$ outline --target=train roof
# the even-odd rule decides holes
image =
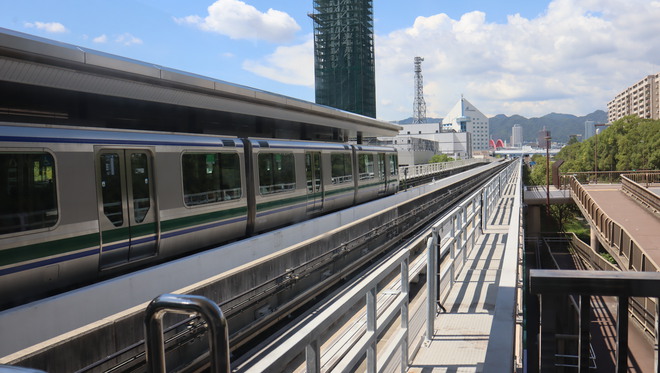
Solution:
[[[243,148],[243,143],[234,138],[204,135],[163,133],[140,131],[93,129],[87,129],[32,125],[16,125],[8,123],[0,123],[0,141],[13,142],[51,143],[88,144],[119,145],[133,145],[152,146],[156,145],[175,146],[233,147]]]
[[[6,29],[0,28],[0,93],[1,98],[9,107],[2,118],[13,118],[28,115],[45,118],[58,123],[99,127],[154,129],[176,132],[226,133],[230,130],[243,131],[229,134],[241,137],[283,137],[292,138],[343,141],[357,137],[393,136],[399,132],[400,126],[372,118],[261,90],[247,87],[150,63],[134,60]],[[42,100],[29,100],[38,95]]]

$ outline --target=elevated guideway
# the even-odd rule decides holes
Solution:
[[[60,364],[60,369],[68,371],[80,370],[98,361],[89,348],[84,355],[78,349],[82,346],[92,346],[106,356],[112,351],[140,346],[143,315],[147,303],[159,294],[170,293],[203,295],[219,303],[229,291],[246,292],[222,310],[230,315],[236,304],[249,304],[257,293],[275,289],[280,295],[288,292],[298,282],[318,282],[327,276],[341,278],[342,274],[337,267],[350,267],[351,257],[347,254],[354,251],[362,257],[372,257],[364,245],[381,242],[398,243],[397,235],[404,233],[410,216],[429,216],[424,207],[443,206],[443,201],[451,201],[453,196],[473,189],[469,185],[477,181],[479,176],[502,167],[499,161],[427,185],[409,189],[396,195],[235,243],[133,274],[0,313],[0,329],[15,337],[9,342],[3,340],[0,363],[25,364],[38,367]],[[347,257],[349,262],[341,262],[313,277],[307,277],[294,263],[309,260],[309,248],[316,250],[323,247],[332,248],[330,256]],[[273,303],[254,302],[249,311],[237,314],[241,318],[252,315],[262,320],[277,316],[277,308]],[[119,363],[125,356],[110,354],[111,359],[95,366],[99,370]],[[253,287],[258,277],[264,277],[263,285]]]

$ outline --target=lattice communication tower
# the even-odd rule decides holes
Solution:
[[[414,80],[415,88],[415,96],[413,104],[413,123],[416,124],[422,123],[426,123],[426,104],[424,99],[423,90],[423,77],[421,71],[421,63],[425,59],[421,57],[414,57],[414,68],[415,76]]]
[[[314,20],[315,86],[316,103],[329,106],[375,118],[376,114],[374,46],[373,41],[373,0],[314,0],[314,13],[308,15]]]

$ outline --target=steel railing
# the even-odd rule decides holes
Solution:
[[[402,182],[404,178],[413,179],[418,177],[429,176],[443,171],[485,162],[483,159],[479,159],[471,158],[472,159],[459,160],[448,162],[444,162],[425,164],[406,166],[399,167],[399,177]]]
[[[578,340],[578,364],[580,371],[589,372],[591,357],[590,345],[591,297],[606,296],[618,297],[617,308],[617,315],[627,315],[616,319],[616,372],[626,372],[628,355],[628,311],[631,297],[647,297],[656,300],[654,313],[658,313],[657,299],[660,295],[660,273],[643,272],[593,271],[559,270],[531,270],[529,280],[530,292],[538,297],[529,301],[537,305],[528,304],[528,342],[530,346],[537,346],[528,350],[530,364],[526,367],[528,372],[553,372],[557,370],[558,336],[558,327],[563,309],[558,309],[558,305],[567,303],[564,300],[570,296],[579,296]],[[655,356],[654,371],[658,373],[658,322],[654,326],[656,338],[654,352]]]
[[[654,213],[660,213],[660,195],[657,194],[648,189],[649,186],[656,185],[660,182],[660,173],[639,173],[637,174],[625,174],[621,175],[622,190],[629,195],[640,202]]]
[[[355,336],[356,341],[351,346],[350,350],[333,363],[332,371],[351,371],[363,357],[366,362],[366,372],[389,370],[399,365],[401,371],[407,371],[409,351],[417,348],[408,339],[418,335],[426,325],[426,335],[433,335],[428,326],[434,324],[437,301],[449,292],[457,272],[464,265],[467,254],[481,233],[487,217],[491,213],[507,182],[520,163],[515,161],[511,166],[492,178],[486,185],[474,193],[436,223],[433,230],[421,238],[427,240],[427,252],[433,252],[442,257],[447,252],[453,260],[439,274],[437,261],[427,266],[428,278],[435,278],[427,285],[433,289],[427,292],[428,302],[426,322],[420,322],[421,313],[418,309],[408,310],[408,295],[409,281],[421,269],[410,269],[408,264],[410,252],[408,248],[401,249],[363,279],[354,284],[340,297],[326,308],[322,309],[302,327],[288,338],[249,366],[245,371],[276,371],[286,366],[299,355],[305,356],[304,368],[311,373],[321,371],[321,347],[325,342],[323,335],[360,302],[365,303],[366,313],[364,332]],[[376,290],[377,285],[392,274],[399,268],[400,290],[379,294]],[[393,335],[387,337],[387,347],[376,350],[376,345],[385,332],[393,330],[387,326],[398,317],[399,323]],[[377,311],[377,299],[383,296],[396,297],[384,310]],[[436,237],[434,246],[432,237]]]

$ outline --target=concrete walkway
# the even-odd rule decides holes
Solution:
[[[468,260],[443,306],[447,312],[438,314],[435,321],[435,331],[431,340],[423,344],[413,361],[408,372],[482,372],[488,355],[492,353],[492,344],[502,343],[502,340],[510,340],[509,336],[502,339],[503,333],[513,334],[511,327],[499,330],[501,324],[495,322],[499,301],[510,298],[497,296],[502,288],[502,275],[515,278],[515,267],[512,274],[509,269],[502,271],[505,260],[505,249],[508,236],[510,216],[515,195],[515,184],[510,183],[517,181],[517,175],[513,175],[488,222],[486,230],[468,256]],[[514,305],[506,304],[504,308],[513,309]],[[505,371],[488,369],[490,371]]]

